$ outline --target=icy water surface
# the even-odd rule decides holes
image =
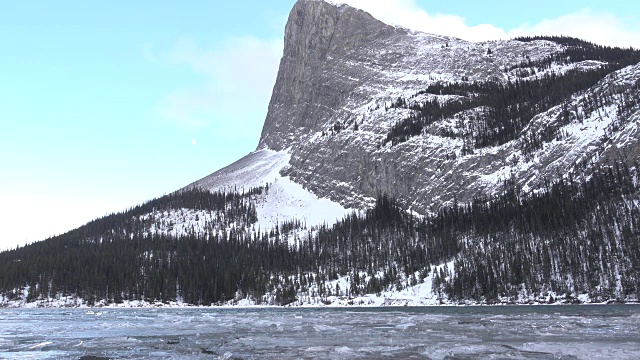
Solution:
[[[106,309],[93,311],[77,309],[38,309],[28,310],[0,309],[0,359],[164,359],[566,359],[640,359],[640,306],[620,306],[544,306],[339,309]]]

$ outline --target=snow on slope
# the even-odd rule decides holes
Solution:
[[[454,201],[470,202],[473,198],[499,193],[508,179],[524,189],[534,190],[544,185],[542,178],[555,179],[558,173],[579,175],[588,170],[584,159],[600,159],[596,153],[603,146],[602,159],[615,158],[616,149],[602,142],[607,138],[618,139],[623,133],[628,144],[618,152],[638,155],[632,144],[639,138],[635,129],[630,135],[626,130],[636,125],[608,109],[601,108],[599,113],[568,125],[558,113],[562,106],[551,109],[542,108],[530,127],[510,136],[512,141],[495,146],[475,146],[474,135],[484,126],[481,120],[488,110],[480,107],[432,121],[406,141],[398,143],[389,142],[390,129],[416,112],[405,105],[391,106],[400,98],[409,103],[436,99],[443,103],[453,101],[453,95],[419,93],[432,84],[467,83],[490,81],[504,84],[579,71],[595,70],[607,64],[597,60],[587,60],[576,63],[555,60],[569,47],[546,40],[470,42],[455,38],[389,27],[363,13],[349,10],[348,16],[335,16],[342,7],[318,6],[320,2],[336,5],[340,0],[298,1],[288,22],[283,59],[259,146],[277,150],[290,148],[291,159],[283,174],[317,194],[353,208],[366,208],[377,193],[386,193],[423,215],[435,212]],[[635,66],[602,80],[597,86],[577,93],[567,101],[584,113],[582,102],[610,83],[616,88],[604,93],[618,94],[625,71],[631,78],[640,73]],[[558,130],[557,141],[544,136],[552,131]],[[624,129],[617,130],[617,122],[625,122]],[[529,146],[534,135],[536,148]],[[318,40],[309,47],[309,38]]]
[[[274,151],[267,149],[262,149],[251,153],[230,165],[190,185],[215,191],[220,190],[241,192],[255,187],[268,186],[268,191],[256,199],[256,209],[258,216],[257,226],[264,232],[285,221],[295,219],[299,220],[308,227],[319,225],[326,223],[330,225],[352,211],[326,198],[319,198],[311,192],[287,177],[280,176],[280,172],[289,162],[291,155],[286,151]]]
[[[314,227],[324,224],[330,226],[352,211],[325,198],[320,198],[288,178],[280,175],[280,170],[289,164],[290,154],[285,151],[260,150],[252,153],[221,170],[188,186],[187,188],[196,187],[217,191],[232,192],[242,194],[254,188],[263,187],[261,194],[251,194],[247,200],[255,206],[258,221],[247,228],[247,223],[229,218],[224,211],[217,211],[177,208],[158,210],[139,216],[135,220],[142,228],[143,233],[149,235],[157,233],[177,237],[190,236],[208,237],[212,234],[222,234],[233,229],[251,232],[256,235],[267,233],[286,222],[296,221],[297,225],[292,232],[281,233],[282,237],[292,244],[306,238]]]
[[[599,99],[617,97],[634,90],[640,81],[640,63],[613,72],[594,86],[567,99],[566,105],[571,109],[573,121],[567,124],[562,122],[563,105],[558,105],[533,117],[529,126],[523,129],[515,139],[501,145],[477,148],[471,153],[463,154],[464,142],[461,137],[455,138],[443,134],[468,134],[474,129],[473,122],[485,109],[479,108],[466,111],[435,121],[425,129],[421,135],[411,137],[403,143],[382,145],[391,127],[412,114],[410,109],[389,107],[395,96],[401,96],[409,102],[437,99],[444,102],[454,98],[448,95],[416,95],[413,88],[389,85],[385,90],[371,89],[370,96],[348,100],[343,112],[327,119],[323,129],[316,131],[301,146],[293,148],[291,165],[288,171],[294,180],[305,185],[321,196],[328,196],[356,208],[365,202],[361,198],[380,190],[403,201],[421,214],[429,214],[450,203],[454,197],[463,202],[471,201],[472,197],[498,193],[506,180],[514,179],[524,191],[534,191],[544,186],[543,178],[553,179],[559,174],[582,175],[590,161],[632,157],[638,154],[637,144],[640,134],[637,118],[640,114],[618,114],[617,105],[603,105],[585,115],[585,104],[597,94]],[[523,152],[525,140],[541,136],[547,129],[556,129],[560,135],[529,154]],[[554,68],[557,73],[579,68],[588,69],[601,63],[585,61],[581,63]],[[339,133],[329,131],[336,122],[346,124]],[[318,174],[322,174],[322,181],[317,181]],[[577,118],[576,109],[581,115]]]
[[[199,236],[205,236],[207,227],[216,225],[215,218],[221,216],[223,212],[214,212],[203,210],[183,209],[172,209],[168,211],[156,211],[139,217],[139,221],[150,223],[145,232],[148,235],[156,233],[178,237],[190,235]],[[219,231],[228,229],[215,228]]]

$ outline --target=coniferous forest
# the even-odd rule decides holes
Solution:
[[[16,299],[28,288],[28,301],[66,296],[80,297],[91,305],[101,300],[107,303],[119,303],[126,300],[167,301],[181,300],[189,304],[204,305],[219,304],[240,297],[271,304],[288,304],[302,294],[323,298],[338,294],[350,297],[401,288],[423,282],[436,265],[453,261],[453,270],[440,267],[433,279],[433,290],[443,298],[455,302],[469,300],[487,303],[522,300],[523,295],[552,292],[570,300],[584,293],[597,300],[637,299],[640,294],[640,194],[637,169],[617,161],[612,166],[598,169],[587,178],[570,178],[547,184],[543,191],[526,195],[507,181],[500,196],[478,198],[466,205],[454,204],[429,217],[418,218],[404,211],[402,204],[384,195],[379,196],[374,207],[364,212],[351,214],[335,224],[308,229],[306,237],[292,242],[287,235],[304,227],[300,222],[288,222],[272,229],[256,229],[256,201],[269,188],[258,188],[239,193],[212,192],[196,189],[177,192],[122,212],[101,218],[68,233],[0,254],[0,294],[7,300]],[[159,224],[166,222],[164,229],[171,229],[178,213],[198,215],[205,226],[176,235],[160,230]],[[337,289],[328,285],[331,280],[349,276],[349,288]]]

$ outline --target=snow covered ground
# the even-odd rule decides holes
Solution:
[[[287,177],[280,176],[280,171],[288,165],[291,155],[286,151],[275,151],[267,149],[263,149],[251,153],[230,165],[190,185],[212,190],[221,190],[242,192],[243,188],[247,190],[251,188],[264,186],[269,188],[264,195],[258,198],[256,210],[258,215],[258,222],[255,226],[265,232],[287,220],[299,220],[309,228],[325,223],[331,225],[352,211],[335,202],[325,198],[320,198]]]

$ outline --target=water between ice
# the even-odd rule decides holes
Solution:
[[[90,311],[81,309],[0,309],[0,359],[79,359],[86,357],[111,359],[427,359],[640,359],[640,306],[625,305],[621,306],[548,306],[401,308],[283,309],[278,308],[250,309],[187,308],[183,309],[106,309]]]

